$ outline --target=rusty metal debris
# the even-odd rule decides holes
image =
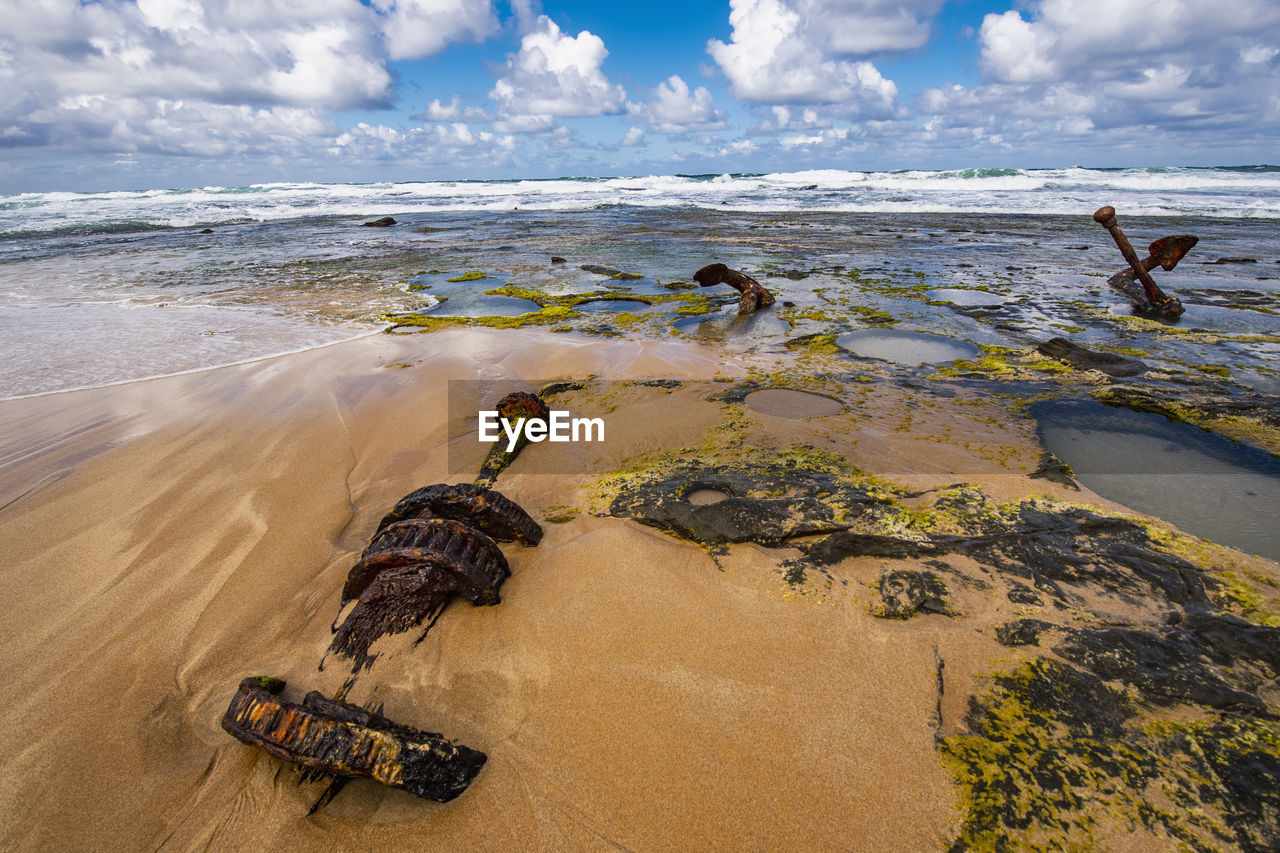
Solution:
[[[396,521],[412,518],[433,516],[461,521],[498,541],[517,541],[530,546],[536,546],[542,537],[542,529],[523,509],[500,493],[482,486],[460,483],[456,484],[435,484],[418,489],[401,499],[378,525],[377,533]]]
[[[355,598],[357,603],[337,630],[329,651],[353,661],[353,675],[370,666],[375,658],[368,650],[383,635],[405,632],[427,620],[421,642],[449,601],[458,594],[476,606],[497,604],[500,600],[498,589],[510,574],[507,562],[493,539],[519,539],[533,545],[541,539],[541,528],[521,508],[496,491],[469,484],[438,484],[417,490],[401,500],[383,520],[360,561],[350,571],[343,593],[343,605]]]
[[[368,777],[427,799],[447,803],[465,790],[487,760],[484,753],[453,742],[437,734],[398,724],[381,715],[310,691],[299,705],[279,698],[287,682],[279,679],[262,676],[243,679],[222,720],[222,728],[240,741],[304,768],[303,781],[333,776],[335,781],[312,808],[312,814],[330,800],[350,777]]]
[[[1093,214],[1094,220],[1108,229],[1130,268],[1117,273],[1108,280],[1111,286],[1127,295],[1133,302],[1139,313],[1157,315],[1174,321],[1186,311],[1177,297],[1166,295],[1156,284],[1149,271],[1158,266],[1167,271],[1172,269],[1198,241],[1198,237],[1187,235],[1175,235],[1162,238],[1150,244],[1148,258],[1140,261],[1128,239],[1118,225],[1114,207],[1104,206]],[[1141,282],[1140,289],[1134,282]]]
[[[739,271],[730,269],[724,263],[715,263],[703,267],[694,274],[694,278],[703,288],[722,283],[727,284],[742,293],[738,311],[740,315],[752,313],[760,307],[774,305],[775,297],[753,278]]]
[[[519,428],[519,421],[523,419],[537,419],[546,422],[550,416],[548,407],[538,395],[532,393],[517,391],[507,395],[500,400],[496,408],[499,416]],[[529,441],[522,430],[518,436],[514,447],[508,450],[502,441],[495,443],[482,464],[476,483],[483,486],[492,486],[498,476],[515,458]]]
[[[420,488],[401,499],[382,519],[359,561],[350,569],[342,594],[342,609],[354,601],[327,651],[352,661],[351,675],[333,700],[312,690],[299,705],[279,699],[286,682],[263,676],[243,680],[222,721],[222,728],[242,742],[304,767],[301,782],[330,776],[334,779],[309,813],[328,803],[351,777],[366,776],[422,797],[446,802],[464,791],[486,760],[485,754],[445,740],[441,735],[419,731],[343,701],[361,671],[372,665],[371,646],[384,635],[404,632],[427,621],[420,643],[456,594],[476,605],[499,604],[499,587],[510,574],[509,564],[495,540],[538,544],[543,530],[518,504],[481,484],[440,484]],[[507,419],[550,416],[546,406],[538,396],[519,391],[502,399],[497,409]],[[487,459],[480,480],[492,482],[520,449]]]

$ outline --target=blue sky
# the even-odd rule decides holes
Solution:
[[[1268,0],[701,0],[612,3],[552,0],[0,0],[0,192],[225,185],[288,180],[355,181],[829,169],[1274,164],[1280,129],[1280,3]]]

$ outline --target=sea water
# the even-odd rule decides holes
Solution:
[[[611,286],[602,276],[578,269],[581,264],[606,264],[644,277],[630,285],[639,296],[669,294],[662,286],[716,260],[753,273],[783,301],[816,309],[838,297],[893,314],[899,331],[938,334],[971,345],[1021,345],[1061,334],[1083,343],[1124,344],[1123,328],[1081,319],[1083,308],[1125,314],[1125,301],[1105,287],[1105,277],[1123,265],[1109,235],[1089,218],[1096,208],[1111,203],[1136,247],[1169,233],[1196,233],[1202,242],[1176,271],[1155,273],[1168,291],[1199,293],[1181,326],[1205,329],[1205,335],[1158,341],[1156,358],[1180,365],[1225,366],[1259,390],[1277,390],[1276,299],[1280,274],[1280,167],[1236,168],[1086,169],[859,172],[827,170],[763,175],[712,175],[354,184],[293,183],[96,193],[33,193],[0,197],[0,398],[47,393],[215,366],[332,343],[392,326],[388,313],[440,310],[444,294],[411,285],[479,269],[500,279],[466,282],[471,300],[506,282],[553,292],[584,292]],[[671,333],[767,348],[818,326],[779,321],[738,323],[730,300],[706,316],[672,318]],[[362,228],[362,222],[386,215],[398,220],[391,228]],[[642,302],[611,306],[634,314]],[[927,298],[920,285],[953,298]],[[591,308],[607,317],[609,304]]]

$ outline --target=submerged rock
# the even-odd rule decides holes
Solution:
[[[1036,347],[1040,353],[1070,364],[1080,370],[1096,370],[1114,377],[1127,377],[1139,375],[1149,369],[1145,364],[1138,360],[1111,353],[1093,351],[1077,345],[1064,338],[1056,337],[1040,344]]]
[[[388,216],[373,220],[361,223],[363,227],[389,227],[395,225],[397,221],[393,218]]]

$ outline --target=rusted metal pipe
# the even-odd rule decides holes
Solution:
[[[1149,267],[1140,260],[1126,236],[1117,223],[1115,209],[1111,206],[1104,206],[1093,213],[1093,219],[1107,229],[1136,277],[1142,284],[1150,304],[1167,316],[1176,317],[1185,312],[1180,301],[1163,293],[1150,275],[1148,270],[1161,263],[1158,259]]]

